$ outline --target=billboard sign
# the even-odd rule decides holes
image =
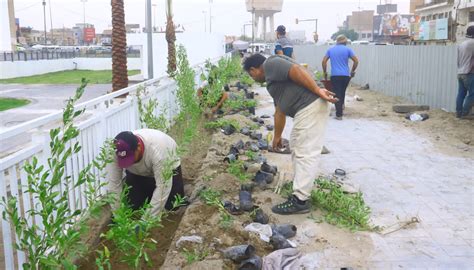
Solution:
[[[411,29],[412,35],[414,40],[448,40],[448,21],[447,17],[442,19],[414,23],[411,25]]]
[[[95,37],[95,28],[84,28],[84,42],[88,42],[89,43],[93,41]]]
[[[379,36],[410,36],[410,25],[415,21],[415,16],[411,15],[389,14],[382,14],[384,15],[374,17],[374,32]]]

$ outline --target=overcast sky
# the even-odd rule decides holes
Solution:
[[[319,22],[318,29],[320,40],[326,40],[337,30],[337,26],[342,24],[346,16],[359,9],[359,1],[343,0],[284,0],[282,12],[275,15],[275,26],[282,24],[287,27],[287,31],[298,30],[305,30],[308,40],[314,31],[314,23],[310,22],[295,24],[295,18],[304,19],[318,18]],[[243,25],[251,20],[251,14],[245,9],[245,0],[213,0],[212,9],[212,31],[229,35],[241,35],[243,31]],[[206,16],[207,28],[209,32],[209,0],[174,0],[173,3],[175,24],[183,24],[186,31],[199,32],[204,31],[204,22]],[[83,3],[79,0],[46,0],[47,30],[50,30],[50,16],[49,9],[51,4],[52,22],[54,28],[70,27],[77,23],[83,23]],[[14,0],[15,10],[15,16],[20,19],[20,26],[30,26],[38,30],[43,30],[43,13],[42,0]],[[94,24],[96,28],[96,32],[100,33],[111,26],[111,11],[110,0],[87,0],[85,6],[86,22]],[[143,27],[145,23],[145,0],[125,0],[125,15],[126,23],[138,23]],[[152,0],[156,13],[156,26],[163,26],[166,20],[164,6],[165,0]],[[391,3],[397,3],[399,13],[409,13],[409,0],[395,0]],[[360,3],[361,9],[370,9],[375,10],[379,1],[362,1]],[[252,30],[247,26],[247,34]]]

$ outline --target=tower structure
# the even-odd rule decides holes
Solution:
[[[266,41],[272,38],[267,35],[267,33],[275,31],[274,18],[274,14],[282,11],[283,0],[246,0],[246,5],[247,11],[252,13],[254,17],[252,26],[255,37],[260,37]],[[267,20],[269,23],[269,29],[267,29]],[[261,28],[259,27],[262,20]]]

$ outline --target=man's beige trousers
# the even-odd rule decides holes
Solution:
[[[296,114],[293,120],[293,128],[291,132],[290,145],[292,155],[292,159],[294,171],[293,190],[293,194],[301,200],[306,200],[310,198],[311,191],[313,187],[315,179],[318,175],[319,171],[319,162],[323,144],[323,140],[327,123],[330,109],[328,102],[319,98]]]

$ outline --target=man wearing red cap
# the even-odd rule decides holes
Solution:
[[[161,131],[149,129],[142,129],[131,132],[127,131],[121,132],[115,137],[114,142],[116,150],[116,159],[106,167],[109,193],[121,194],[123,183],[130,187],[128,195],[128,199],[131,207],[135,210],[143,206],[146,201],[150,202],[151,206],[150,210],[152,214],[157,214],[161,211],[163,207],[169,211],[172,207],[172,203],[175,195],[179,195],[184,196],[184,192],[180,162],[179,158],[176,154],[177,143],[170,137]],[[163,179],[171,175],[165,171],[170,168],[174,169],[172,178]],[[117,208],[118,202],[111,207]],[[123,181],[123,175],[125,169],[125,181]]]

